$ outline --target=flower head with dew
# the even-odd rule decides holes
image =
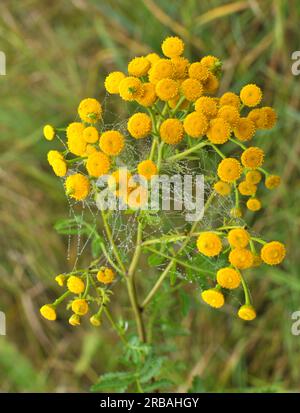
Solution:
[[[124,73],[119,71],[114,71],[116,72],[111,72],[106,78],[104,84],[106,91],[111,94],[119,94],[119,86],[122,80],[126,77]]]
[[[201,112],[197,112],[195,111],[186,116],[185,120],[184,118],[183,126],[186,133],[193,138],[198,138],[203,136],[207,130],[209,125],[207,119]]]
[[[125,140],[123,135],[118,131],[113,130],[109,130],[102,133],[100,137],[99,145],[101,150],[107,155],[114,156],[119,155],[122,151],[125,145]]]
[[[90,191],[90,185],[89,181],[87,177],[79,173],[75,173],[77,174],[69,175],[67,178],[65,182],[66,191],[67,195],[79,201],[80,200],[84,200],[88,195]]]
[[[220,308],[224,305],[225,299],[224,301],[224,296],[221,291],[220,291],[217,289],[207,289],[209,290],[204,290],[201,294],[201,296],[204,302],[210,306],[214,308]]]
[[[183,138],[184,134],[184,130],[182,122],[179,119],[175,118],[169,118],[161,123],[159,133],[160,131],[160,136],[162,140],[163,141],[168,144],[173,145],[178,144]]]
[[[152,124],[151,119],[147,114],[139,112],[140,113],[136,113],[130,117],[127,124],[127,128],[131,136],[137,139],[143,138],[150,134],[152,128]]]
[[[240,93],[240,97],[241,101],[245,106],[252,107],[257,106],[260,102],[262,98],[262,92],[260,88],[257,85],[253,84],[248,84],[241,89]]]
[[[285,257],[286,253],[285,246],[281,243],[277,241],[271,241],[273,242],[266,243],[263,247],[261,251],[261,258],[266,264],[271,265],[277,265],[281,263]]]
[[[88,156],[86,163],[86,168],[89,175],[93,177],[99,177],[103,175],[107,174],[110,168],[111,164],[110,158],[104,153],[99,151],[96,151]]]
[[[224,159],[219,163],[217,171],[219,178],[225,182],[233,182],[237,180],[241,175],[242,171],[242,169],[241,165],[239,161],[233,158],[228,158]]]
[[[211,257],[218,255],[221,252],[222,248],[222,242],[219,236],[216,234],[212,232],[204,232],[199,235],[199,236],[197,240],[197,247],[200,253],[201,253],[206,256]]]
[[[81,101],[78,108],[78,113],[82,121],[89,123],[93,123],[97,122],[100,118],[102,114],[102,107],[99,101],[93,98],[86,98]]]
[[[255,169],[261,166],[262,166],[264,159],[264,152],[261,148],[255,147],[250,147],[245,150],[244,151],[241,156],[241,162],[243,166],[248,168]]]
[[[217,281],[219,285],[223,288],[230,289],[234,289],[238,288],[241,282],[241,279],[239,273],[234,269],[230,267],[225,267],[227,268],[222,268],[217,271]]]

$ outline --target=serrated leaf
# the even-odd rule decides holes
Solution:
[[[142,383],[146,383],[159,374],[162,366],[163,360],[163,358],[152,357],[148,357],[144,365],[140,371],[140,382]]]
[[[106,391],[110,390],[115,391],[125,391],[129,385],[133,383],[136,379],[136,373],[132,372],[116,372],[112,373],[108,373],[101,376],[98,383],[94,384],[91,388],[91,391]]]
[[[162,379],[150,384],[143,385],[143,388],[144,392],[149,393],[153,392],[155,390],[161,390],[169,388],[175,384],[170,380],[166,379]]]
[[[149,266],[154,267],[162,264],[166,259],[166,258],[154,253],[149,256],[147,261],[148,261]]]

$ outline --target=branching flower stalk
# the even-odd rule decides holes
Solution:
[[[222,63],[216,56],[205,56],[192,64],[183,56],[184,42],[177,37],[169,37],[162,44],[163,58],[155,53],[132,59],[128,65],[128,74],[118,71],[110,73],[103,84],[108,94],[119,96],[123,101],[135,103],[136,108],[127,121],[127,132],[122,127],[111,129],[106,124],[101,103],[93,98],[82,99],[78,108],[79,121],[70,123],[66,128],[56,128],[51,125],[44,126],[44,137],[50,142],[58,136],[66,144],[63,151],[52,150],[48,151],[48,161],[56,175],[62,179],[69,202],[88,205],[90,209],[100,209],[103,230],[92,228],[92,243],[98,254],[87,269],[78,269],[55,276],[57,283],[67,290],[57,300],[41,307],[42,317],[52,321],[57,319],[57,307],[68,299],[67,308],[73,312],[68,322],[77,327],[87,313],[93,311],[89,322],[98,328],[104,314],[126,347],[130,346],[126,329],[122,330],[108,309],[115,283],[119,281],[126,284],[129,302],[131,306],[140,343],[153,342],[153,327],[152,303],[169,276],[175,278],[174,292],[192,280],[199,289],[201,279],[201,296],[204,302],[214,308],[222,308],[228,291],[242,287],[245,302],[237,311],[238,318],[248,321],[255,319],[256,313],[243,272],[263,264],[280,265],[285,256],[285,246],[279,241],[267,242],[252,231],[246,224],[246,216],[261,210],[263,205],[257,194],[264,185],[270,191],[280,185],[280,177],[269,173],[263,166],[265,154],[261,148],[250,144],[258,131],[261,139],[268,139],[268,131],[275,126],[277,118],[275,110],[268,106],[258,107],[262,100],[262,90],[255,84],[245,85],[238,94],[229,91],[220,96],[217,93],[222,73]],[[205,193],[204,218],[201,213],[192,223],[188,222],[178,225],[161,210],[153,211],[147,207],[152,183],[162,174],[184,176],[185,172],[191,170],[191,166],[204,175]],[[156,281],[141,278],[141,263],[152,257],[158,264]],[[127,241],[134,246],[129,250],[125,248],[120,237],[115,237],[114,226],[120,218],[131,231]],[[114,210],[107,209],[99,197],[103,188],[98,182],[107,177],[104,185],[105,193],[114,197],[121,208]],[[222,216],[213,213],[220,201],[228,205]],[[134,381],[141,392],[142,386],[135,372]],[[230,156],[227,144],[234,145],[234,152]],[[187,210],[185,206],[177,215],[182,218]],[[210,163],[208,168],[203,167],[203,160]],[[176,280],[176,271],[180,273],[180,280]]]

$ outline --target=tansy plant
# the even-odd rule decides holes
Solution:
[[[263,204],[259,195],[264,186],[271,191],[280,184],[280,177],[269,173],[263,166],[265,152],[253,142],[256,134],[261,140],[268,139],[268,131],[276,124],[276,113],[272,107],[260,106],[263,96],[261,89],[255,84],[244,85],[238,94],[229,91],[221,95],[217,93],[222,72],[222,62],[210,54],[193,63],[183,56],[184,42],[177,37],[169,37],[162,42],[163,57],[153,53],[132,59],[128,65],[128,74],[118,71],[110,73],[105,79],[104,86],[109,95],[117,95],[124,101],[134,103],[130,106],[134,113],[126,121],[126,128],[106,126],[102,103],[91,97],[81,101],[78,107],[79,120],[69,124],[66,129],[57,129],[49,124],[44,127],[44,136],[48,141],[56,139],[66,147],[61,151],[49,150],[48,161],[56,175],[62,178],[66,194],[70,202],[94,208],[100,189],[96,182],[104,175],[109,175],[106,187],[128,207],[122,211],[114,211],[101,208],[91,233],[94,258],[88,268],[80,269],[76,267],[72,272],[58,275],[55,279],[65,292],[53,303],[45,304],[40,310],[43,317],[52,321],[56,320],[59,306],[64,302],[71,313],[69,324],[78,327],[87,314],[92,325],[98,327],[105,316],[121,338],[128,351],[135,326],[117,323],[109,308],[116,282],[122,283],[127,290],[138,338],[134,338],[135,349],[140,352],[135,362],[145,363],[146,354],[153,339],[154,319],[167,300],[161,291],[173,294],[192,281],[196,290],[201,289],[202,300],[211,307],[221,308],[232,291],[241,288],[244,299],[237,311],[238,318],[249,321],[255,319],[256,313],[244,276],[255,266],[280,264],[285,256],[285,246],[277,241],[267,242],[253,233],[242,217],[260,210]],[[183,173],[190,167],[205,175],[205,195],[204,218],[191,222],[168,219],[158,210],[154,212],[143,208],[149,191],[132,177],[137,175],[150,183],[160,174]],[[104,389],[121,380],[120,389],[124,389],[136,382],[138,391],[149,389],[140,377],[141,370],[136,370],[126,378],[114,376],[101,379],[95,389]],[[115,235],[114,228],[120,217],[131,231],[126,234],[128,249],[123,248],[124,244],[120,237]],[[126,166],[126,185],[120,186],[121,170]],[[217,213],[220,202],[227,206],[221,213]],[[148,377],[153,389],[153,376],[158,375],[157,371]],[[211,215],[209,221],[205,220],[206,213]],[[89,224],[80,222],[81,229]]]

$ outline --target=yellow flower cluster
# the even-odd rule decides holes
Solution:
[[[203,301],[212,307],[219,308],[223,306],[225,302],[225,298],[222,289],[236,289],[242,284],[245,294],[245,304],[238,311],[238,316],[245,320],[252,320],[256,317],[256,313],[250,302],[250,295],[246,284],[243,279],[242,271],[259,266],[263,263],[270,265],[277,265],[281,263],[285,256],[285,248],[283,244],[277,241],[266,243],[254,237],[243,227],[237,227],[231,228],[229,227],[218,232],[202,232],[197,239],[197,247],[200,253],[208,257],[217,257],[223,250],[227,257],[229,266],[218,269],[216,276],[216,286],[202,292],[202,297]],[[254,242],[263,242],[263,246],[260,251],[259,256]],[[229,244],[229,253],[227,247]]]
[[[123,101],[136,103],[139,107],[120,128],[112,128],[105,125],[102,104],[95,98],[86,98],[81,101],[77,109],[80,120],[69,124],[66,128],[57,128],[48,124],[43,129],[44,139],[51,141],[60,135],[60,131],[65,132],[65,151],[49,150],[48,161],[56,175],[63,178],[67,196],[77,201],[94,200],[97,193],[96,179],[104,175],[109,175],[106,187],[132,210],[138,210],[146,204],[149,192],[140,182],[133,179],[133,174],[137,174],[141,180],[150,181],[158,175],[165,165],[169,166],[176,162],[200,159],[200,151],[205,151],[208,157],[213,151],[219,161],[211,176],[214,193],[222,197],[234,196],[235,204],[230,213],[233,222],[241,217],[243,202],[249,211],[260,211],[263,202],[257,197],[258,188],[264,182],[265,187],[270,190],[279,186],[281,177],[271,174],[263,168],[265,156],[264,150],[255,144],[250,144],[257,131],[265,135],[275,126],[277,118],[274,109],[268,106],[259,107],[263,98],[262,90],[255,84],[247,84],[238,92],[227,91],[222,94],[217,94],[222,70],[222,63],[217,57],[209,55],[192,62],[183,56],[185,45],[180,38],[173,36],[165,39],[161,46],[163,57],[156,53],[135,57],[128,63],[127,72],[115,71],[107,75],[104,81],[104,88],[108,94],[119,96]],[[214,308],[223,307],[225,299],[222,289],[235,289],[242,285],[245,293],[245,304],[238,311],[238,316],[245,320],[252,320],[257,316],[250,302],[250,296],[241,271],[263,264],[279,265],[285,256],[285,247],[278,241],[267,243],[254,237],[243,227],[228,226],[217,230],[201,232],[197,239],[197,250],[209,259],[225,254],[228,264],[216,271],[216,286],[202,292],[202,299]],[[79,325],[82,317],[89,309],[88,288],[96,281],[105,286],[103,292],[114,281],[116,274],[111,268],[103,267],[92,273],[57,275],[56,280],[60,286],[67,285],[67,294],[75,294],[76,298],[70,303],[73,313],[69,321],[71,325]],[[120,167],[121,162],[127,162],[127,156],[133,145],[144,150],[141,158],[134,160],[127,171]],[[59,300],[41,307],[41,315],[50,320],[55,320]],[[99,313],[92,315],[90,322],[94,325],[100,325],[101,303]],[[228,150],[223,151],[223,145],[234,146],[234,156],[227,156]],[[257,252],[257,243],[265,245]]]

